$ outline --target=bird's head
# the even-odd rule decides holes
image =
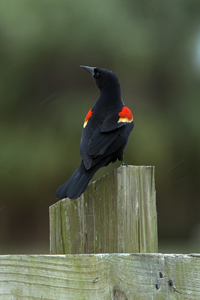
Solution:
[[[88,71],[93,77],[96,84],[99,89],[100,90],[101,90],[113,87],[120,86],[119,81],[117,77],[112,71],[102,68],[93,67],[83,66],[81,64],[81,67]]]

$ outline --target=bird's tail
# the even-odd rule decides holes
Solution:
[[[56,192],[56,199],[60,199],[68,197],[71,199],[75,199],[79,197],[85,190],[89,182],[95,173],[101,166],[97,165],[88,170],[87,171],[85,167],[83,162],[83,160],[77,169],[69,179],[68,181],[67,181],[58,188]]]

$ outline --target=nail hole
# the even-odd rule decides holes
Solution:
[[[173,279],[172,279],[168,281],[169,285],[170,286],[174,286],[174,282]]]
[[[98,281],[98,277],[96,277],[93,281],[93,283],[97,283]]]
[[[155,287],[157,288],[155,289],[160,289],[160,283],[156,283]]]

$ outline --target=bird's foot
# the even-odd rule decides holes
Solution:
[[[128,165],[126,163],[122,162],[121,166],[125,166],[128,167]]]

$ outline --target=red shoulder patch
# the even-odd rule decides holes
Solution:
[[[87,124],[89,119],[90,119],[91,116],[93,111],[92,112],[92,107],[88,112],[84,121],[84,123],[83,127],[85,128]]]
[[[123,107],[121,112],[119,112],[119,118],[118,123],[122,122],[131,123],[133,120],[133,116],[131,110],[127,107],[123,106],[125,107]]]

